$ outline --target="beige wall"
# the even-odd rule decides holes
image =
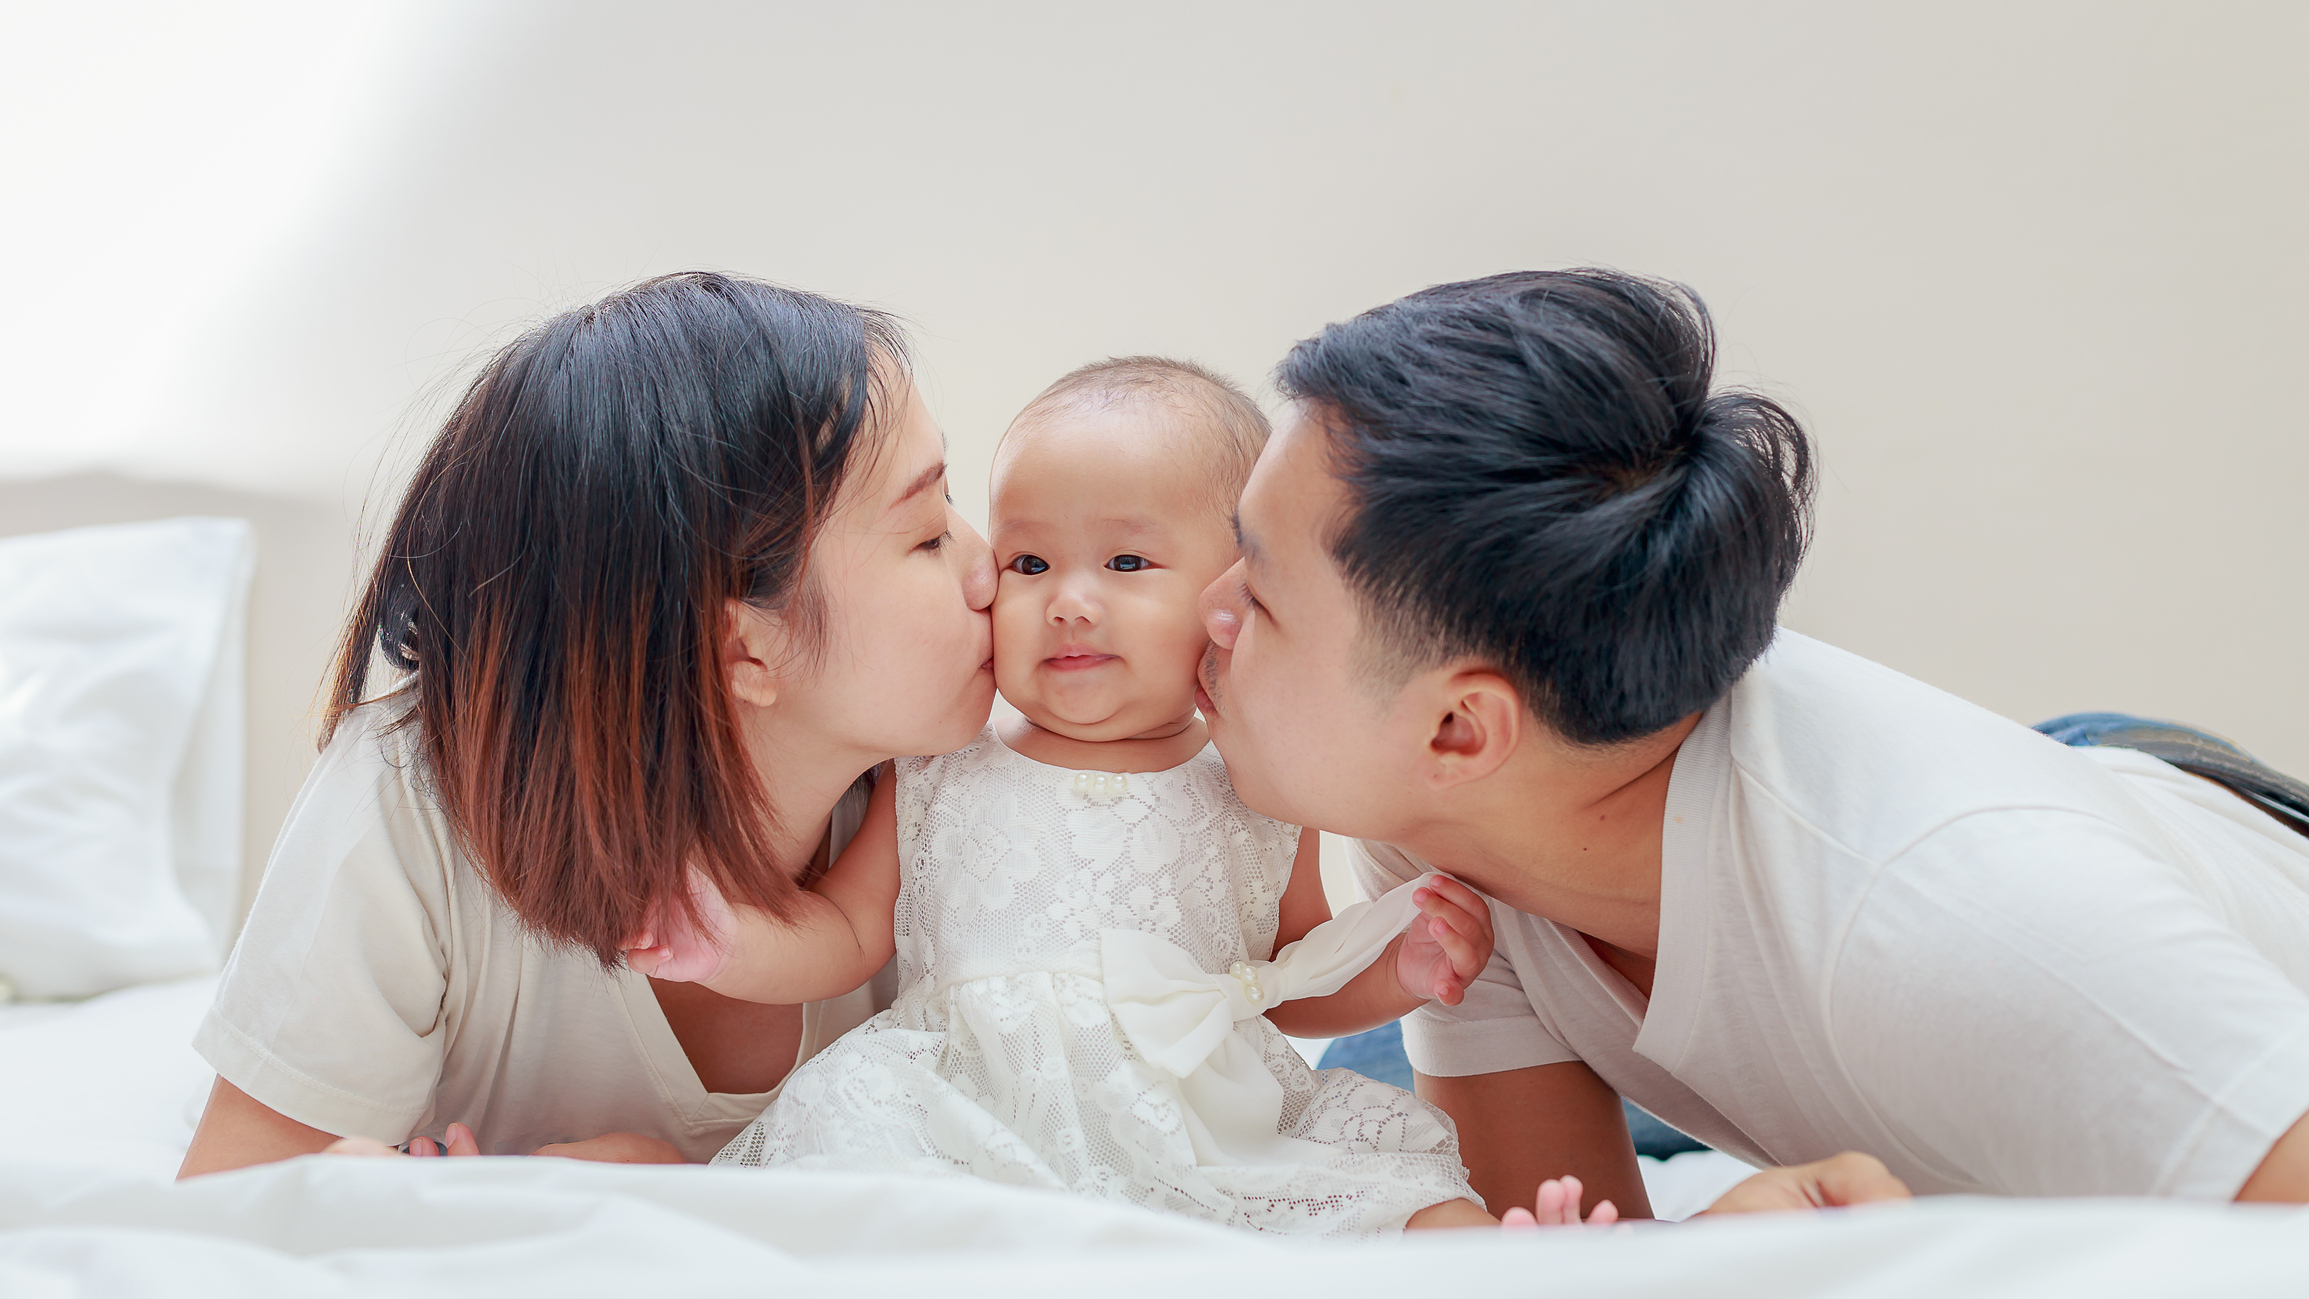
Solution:
[[[1818,543],[1786,621],[2019,718],[2110,707],[2196,720],[2309,774],[2309,692],[2300,568],[2309,555],[2309,434],[2293,380],[2309,337],[2309,77],[2309,10],[2296,5],[1687,5],[633,6],[584,3],[432,11],[391,58],[367,126],[345,135],[326,195],[189,342],[195,374],[152,439],[153,464],[335,509],[382,497],[452,375],[518,323],[639,276],[693,265],[737,269],[893,308],[917,322],[926,392],[951,436],[961,502],[979,512],[991,443],[1013,408],[1056,373],[1099,354],[1183,353],[1258,382],[1290,342],[1328,321],[1429,283],[1508,268],[1603,263],[1688,281],[1717,309],[1727,376],[1787,398],[1817,434],[1825,468]],[[295,673],[256,686],[300,701],[313,687]]]

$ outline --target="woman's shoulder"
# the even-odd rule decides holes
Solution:
[[[421,734],[410,692],[396,690],[343,714],[286,817],[267,866],[266,881],[279,877],[398,876],[427,894],[456,886],[461,872],[456,840],[429,786]]]
[[[337,717],[322,748],[320,762],[315,768],[367,769],[380,765],[395,769],[406,769],[421,752],[414,686],[405,685],[368,700]]]

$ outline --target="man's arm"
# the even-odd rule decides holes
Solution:
[[[1417,1093],[1449,1114],[1457,1126],[1472,1187],[1495,1212],[1530,1203],[1542,1181],[1575,1175],[1583,1185],[1582,1213],[1589,1213],[1599,1201],[1611,1200],[1622,1218],[1650,1218],[1652,1211],[1618,1097],[1585,1063],[1575,1061],[1459,1077],[1415,1076]]]
[[[1580,1214],[1583,1219],[1608,1199],[1622,1218],[1650,1218],[1652,1212],[1618,1096],[1583,1063],[1571,1062],[1462,1077],[1415,1075],[1418,1093],[1450,1114],[1458,1128],[1471,1185],[1495,1213],[1532,1205],[1544,1181],[1576,1176],[1582,1188]],[[1909,1198],[1908,1189],[1871,1156],[1849,1152],[1810,1164],[1762,1170],[1734,1187],[1706,1210],[1712,1214],[1802,1210]]]
[[[2305,1115],[2280,1137],[2234,1198],[2239,1202],[2309,1203],[2309,1115]]]

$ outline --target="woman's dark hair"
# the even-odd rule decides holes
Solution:
[[[1719,699],[1773,639],[1778,608],[1799,566],[1809,535],[1813,466],[1807,437],[1788,411],[1753,392],[1712,392],[1713,327],[1702,301],[1686,287],[1603,270],[1511,273],[1430,288],[1327,328],[1294,348],[1277,373],[1284,395],[1310,404],[1330,428],[1335,467],[1351,501],[1329,545],[1370,622],[1363,651],[1382,677],[1466,656],[1487,661],[1515,684],[1534,714],[1574,743],[1607,744],[1655,732]]]
[[[770,849],[773,814],[737,733],[719,650],[732,597],[783,615],[810,644],[818,626],[806,555],[846,476],[876,451],[871,431],[906,358],[901,330],[885,315],[745,278],[689,272],[651,280],[545,322],[500,351],[472,384],[415,471],[338,654],[323,740],[370,697],[375,654],[414,694],[397,723],[417,725],[425,779],[467,852],[515,912],[537,932],[614,962],[655,904],[689,908],[686,870],[700,868],[729,899],[785,913],[797,886]]]

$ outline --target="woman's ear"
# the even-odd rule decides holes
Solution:
[[[747,704],[767,708],[777,703],[781,681],[776,666],[788,661],[788,634],[781,621],[740,599],[726,600],[720,660],[732,695]]]
[[[1490,671],[1466,670],[1451,673],[1446,682],[1445,709],[1435,723],[1428,743],[1431,787],[1439,789],[1483,779],[1503,766],[1519,744],[1525,714],[1519,695],[1505,679]]]

